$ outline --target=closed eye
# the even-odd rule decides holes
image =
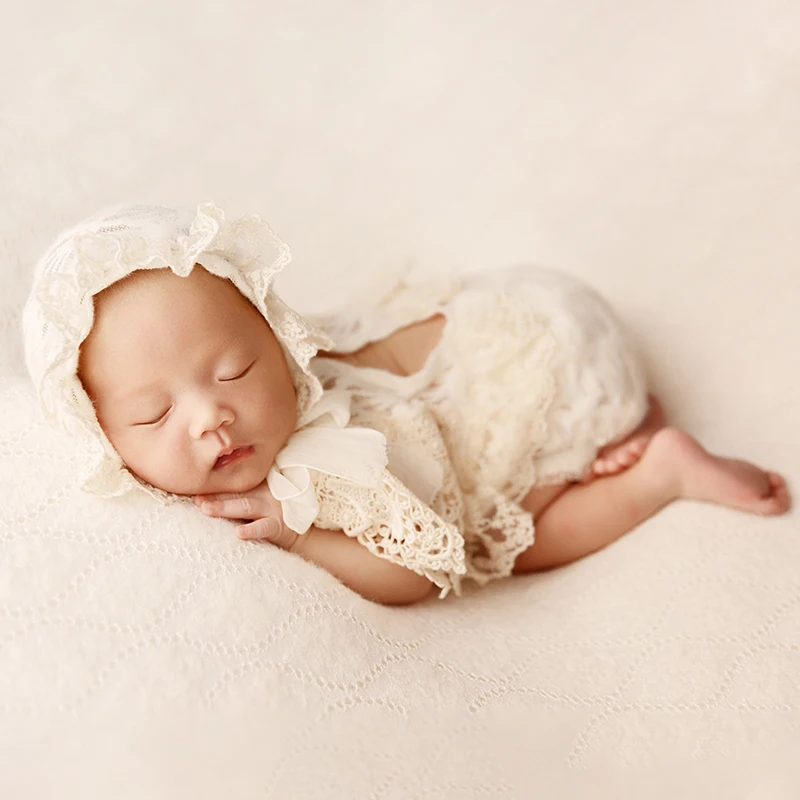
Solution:
[[[225,382],[233,381],[241,378],[247,375],[250,371],[256,362],[257,361],[253,361],[250,365],[241,372],[240,373],[229,378],[221,378],[220,381]]]
[[[165,419],[172,407],[172,405],[162,413],[155,418],[151,420],[137,423],[134,423],[134,426],[147,426],[154,425],[160,422]]]

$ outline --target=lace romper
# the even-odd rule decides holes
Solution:
[[[573,277],[540,268],[518,267],[466,277],[410,284],[398,279],[385,293],[372,290],[335,315],[310,319],[336,342],[332,352],[349,354],[412,323],[443,313],[447,320],[441,337],[420,371],[407,377],[318,355],[309,365],[326,390],[345,389],[352,394],[350,425],[376,429],[386,436],[388,461],[381,489],[362,487],[331,474],[312,473],[320,510],[316,522],[321,527],[340,528],[379,555],[429,577],[445,597],[450,590],[460,596],[464,577],[482,585],[510,574],[517,556],[534,542],[534,519],[518,504],[532,488],[581,478],[601,447],[627,435],[639,425],[647,411],[646,381],[642,366],[611,309],[595,291]],[[404,536],[395,535],[400,515]]]

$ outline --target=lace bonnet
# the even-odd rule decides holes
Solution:
[[[119,207],[101,212],[62,234],[37,265],[32,290],[22,315],[26,362],[46,418],[51,424],[63,426],[77,438],[84,472],[80,477],[85,490],[106,497],[120,495],[137,486],[162,499],[167,495],[135,477],[123,463],[99,425],[94,408],[77,375],[79,348],[93,325],[93,296],[136,270],[169,268],[178,276],[187,276],[197,263],[216,276],[229,279],[263,315],[281,344],[297,389],[298,419],[323,396],[322,386],[308,366],[318,349],[329,349],[333,343],[325,333],[311,326],[272,291],[273,278],[292,260],[289,249],[257,214],[227,221],[223,212],[212,204],[201,204],[194,213],[154,206]]]

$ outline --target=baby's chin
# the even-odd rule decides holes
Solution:
[[[266,472],[261,470],[250,470],[239,474],[213,476],[212,480],[208,481],[196,490],[187,494],[195,495],[229,493],[244,493],[256,488],[266,479]]]
[[[216,474],[212,473],[203,481],[194,482],[172,481],[168,480],[158,481],[150,480],[142,475],[138,476],[154,487],[169,493],[181,496],[190,496],[229,493],[245,493],[259,486],[266,478],[267,470],[257,468],[253,468],[236,472]]]

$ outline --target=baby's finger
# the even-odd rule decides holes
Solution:
[[[236,492],[238,493],[222,493],[202,495],[194,495],[193,500],[194,504],[198,506],[204,502],[209,501],[221,501],[241,498],[244,494]]]
[[[208,516],[232,519],[256,519],[267,514],[269,510],[264,502],[255,497],[239,496],[221,500],[202,500],[199,504],[199,509]]]
[[[265,540],[285,550],[292,550],[299,535],[273,517],[265,517],[237,527],[237,535],[244,540]]]

